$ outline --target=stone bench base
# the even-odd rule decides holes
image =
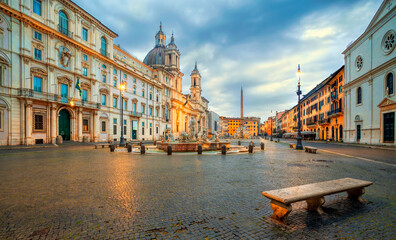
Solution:
[[[316,154],[317,150],[316,148],[309,147],[305,147],[305,152]]]

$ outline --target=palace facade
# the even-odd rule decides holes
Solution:
[[[182,80],[183,74],[180,70],[180,53],[172,36],[170,44],[166,45],[166,37],[161,28],[155,37],[155,47],[147,55],[144,61],[140,61],[119,46],[112,44],[118,35],[95,18],[70,0],[36,1],[8,0],[0,2],[0,145],[55,143],[58,135],[64,140],[97,142],[119,139],[122,131],[127,140],[159,140],[166,129],[170,130],[176,139],[182,131],[189,131],[188,125],[191,118],[195,117],[198,131],[207,130],[208,101],[201,94],[201,76],[196,65],[191,74],[191,86],[189,94],[182,94]],[[121,109],[123,109],[123,129],[121,129]]]

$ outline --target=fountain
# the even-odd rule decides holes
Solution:
[[[201,145],[203,151],[217,151],[221,150],[222,145],[225,145],[228,150],[230,147],[230,142],[220,141],[217,133],[216,132],[214,138],[210,141],[207,136],[207,130],[203,129],[202,133],[196,133],[196,121],[193,116],[190,121],[189,127],[190,133],[182,132],[179,137],[178,141],[174,141],[171,131],[168,129],[165,130],[165,140],[157,143],[157,148],[163,151],[167,151],[169,145],[172,146],[172,152],[194,152],[198,151],[198,145]]]

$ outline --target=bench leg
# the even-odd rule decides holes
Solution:
[[[283,204],[283,203],[272,200],[271,203],[271,205],[273,212],[272,218],[280,221],[284,223],[286,223],[288,215],[292,210],[291,204]]]
[[[104,148],[104,145],[102,145],[102,148]]]
[[[95,145],[95,149],[97,149],[97,145]]]
[[[364,202],[364,199],[363,201],[362,196],[365,192],[364,188],[359,188],[361,189],[356,189],[348,191],[347,190],[348,196],[348,198],[355,201]]]
[[[310,211],[314,211],[320,214],[323,214],[323,211],[321,207],[325,202],[325,201],[324,197],[319,197],[315,198],[311,198],[306,200],[307,204],[307,209]]]

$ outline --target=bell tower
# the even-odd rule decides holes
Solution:
[[[200,101],[201,97],[201,91],[202,93],[201,86],[201,76],[197,68],[197,61],[195,64],[195,67],[190,76],[191,76],[191,85],[190,89],[191,95],[191,99],[194,101]]]
[[[155,37],[155,46],[164,47],[166,46],[166,37],[163,31],[162,30],[162,22],[160,22],[160,28]]]

